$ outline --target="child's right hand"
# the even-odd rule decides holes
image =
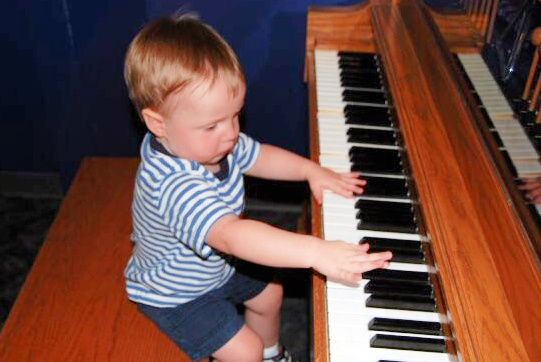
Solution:
[[[390,251],[374,253],[368,253],[368,244],[357,245],[340,241],[329,241],[321,240],[313,265],[313,269],[333,280],[348,282],[356,282],[361,280],[361,274],[370,270],[378,268],[387,268],[392,255]]]

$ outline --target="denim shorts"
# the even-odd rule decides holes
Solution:
[[[244,302],[253,298],[263,291],[270,280],[270,273],[268,269],[262,267],[253,272],[257,266],[252,266],[248,268],[238,268],[232,277],[225,285],[218,289],[210,292],[191,301],[172,308],[159,308],[139,303],[137,305],[139,310],[157,325],[160,330],[165,334],[185,353],[194,361],[208,357],[220,348],[236,334],[244,324],[244,319],[239,310],[239,306]]]

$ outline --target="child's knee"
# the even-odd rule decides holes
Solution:
[[[222,362],[260,362],[262,359],[264,346],[262,339],[245,324],[238,333],[221,348],[213,354],[213,357]]]
[[[246,306],[253,311],[260,314],[273,314],[279,311],[281,307],[282,303],[283,295],[283,288],[281,284],[275,283],[269,283],[265,289],[256,297],[246,303]]]
[[[269,289],[270,287],[270,294],[268,302],[269,304],[269,308],[272,309],[280,309],[282,304],[283,298],[283,288],[281,284],[275,283],[270,283],[268,287]]]

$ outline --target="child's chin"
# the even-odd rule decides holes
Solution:
[[[224,152],[226,153],[222,153],[213,158],[210,162],[207,163],[217,165],[221,162],[219,161],[221,161],[227,156],[229,152]]]

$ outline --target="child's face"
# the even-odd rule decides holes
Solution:
[[[236,143],[239,132],[239,114],[244,104],[245,86],[242,85],[236,95],[232,95],[225,80],[220,75],[211,87],[208,81],[199,82],[171,95],[168,100],[166,114],[164,118],[164,133],[161,139],[168,151],[181,158],[196,161],[211,171],[215,171],[220,160],[231,151]]]

